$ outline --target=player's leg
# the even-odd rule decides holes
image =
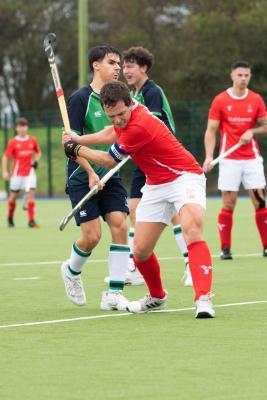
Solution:
[[[266,182],[265,178],[262,157],[257,159],[249,160],[244,164],[243,183],[244,186],[249,192],[250,197],[254,206],[255,212],[255,220],[260,236],[263,248],[263,256],[267,258],[267,213],[265,197],[265,192]]]
[[[140,285],[144,284],[144,280],[138,269],[136,267],[133,260],[133,247],[135,232],[136,213],[136,209],[142,197],[141,189],[145,184],[146,179],[144,174],[139,167],[136,166],[133,172],[130,191],[129,209],[130,227],[128,234],[128,243],[130,247],[130,256],[129,261],[128,270],[126,274],[125,284]]]
[[[35,209],[36,205],[35,200],[35,192],[37,184],[36,176],[35,172],[30,178],[30,181],[28,184],[27,179],[28,181],[29,177],[25,177],[25,185],[29,184],[30,190],[29,191],[25,193],[27,198],[27,205],[26,209],[27,209],[28,222],[28,226],[31,228],[39,228],[39,225],[36,223],[35,218]]]
[[[136,223],[135,227],[136,231],[134,246],[134,261],[144,279],[149,290],[149,293],[143,298],[137,301],[133,301],[128,304],[127,310],[131,312],[140,312],[151,311],[164,308],[166,304],[168,294],[166,290],[163,289],[160,273],[160,266],[157,258],[153,250],[158,240],[166,225],[166,224],[159,222],[143,222],[141,221]]]
[[[178,213],[176,213],[173,217],[172,219],[173,229],[174,236],[177,244],[184,258],[185,268],[183,279],[184,286],[190,287],[193,285],[192,280],[191,274],[188,261],[188,251],[187,246],[182,233],[182,230],[180,222],[180,217]]]
[[[100,308],[106,310],[125,310],[128,301],[122,294],[125,282],[125,275],[128,267],[129,253],[130,252],[127,240],[127,215],[129,211],[127,203],[127,193],[122,184],[120,179],[116,178],[108,181],[104,188],[99,194],[100,199],[99,203],[101,214],[108,225],[111,233],[111,243],[109,249],[108,263],[109,273],[109,286],[107,291],[103,292],[101,301]]]
[[[101,226],[99,218],[100,213],[98,205],[98,194],[89,200],[75,216],[76,224],[80,226],[81,234],[78,240],[73,243],[71,249],[69,258],[61,265],[61,272],[68,298],[76,305],[84,305],[86,302],[86,298],[81,277],[84,266],[92,252],[99,242],[101,237]],[[69,195],[73,208],[88,192],[88,187],[84,186],[79,190],[76,188],[68,188]]]
[[[16,207],[16,201],[20,191],[18,190],[14,190],[10,189],[10,191],[7,203],[9,203],[8,204],[7,223],[8,227],[13,227],[15,226],[14,221],[14,215]]]
[[[226,159],[221,161],[219,165],[219,169],[218,188],[222,194],[222,207],[218,215],[217,221],[220,240],[221,253],[220,256],[221,259],[226,260],[232,259],[231,249],[232,243],[231,237],[233,224],[233,215],[237,199],[237,195],[242,178],[242,162],[239,160],[231,160]]]
[[[228,260],[232,259],[231,247],[232,245],[232,238],[233,216],[234,210],[236,205],[237,197],[237,192],[231,191],[222,191],[222,207],[219,213],[217,222],[220,239],[221,252],[220,257],[223,260]]]

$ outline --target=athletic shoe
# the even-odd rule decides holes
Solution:
[[[192,277],[191,274],[189,266],[189,263],[187,262],[184,274],[182,280],[185,287],[192,287],[193,285]]]
[[[8,227],[11,227],[9,228],[14,227],[15,227],[15,225],[12,217],[8,217],[7,222]]]
[[[266,257],[267,257],[267,247],[264,247],[263,252],[263,256]]]
[[[40,228],[40,227],[36,222],[35,220],[31,220],[28,222],[28,226],[31,228]]]
[[[151,295],[147,294],[144,298],[136,301],[129,302],[128,306],[127,307],[127,311],[131,312],[132,313],[139,313],[151,311],[164,309],[166,305],[168,294],[166,290],[164,290],[165,294],[164,298],[151,297]]]
[[[122,292],[118,290],[111,290],[107,291],[103,291],[100,305],[100,309],[103,310],[114,310],[125,311],[127,306],[129,302],[122,294]]]
[[[221,251],[220,255],[220,259],[223,260],[231,260],[233,258],[232,255],[230,248],[223,248]]]
[[[72,275],[68,274],[68,270],[69,260],[68,260],[64,262],[63,261],[61,268],[61,272],[62,278],[64,282],[66,293],[68,297],[75,305],[82,306],[86,304],[86,296],[84,291],[83,284],[80,274],[75,276],[70,276]]]
[[[196,304],[196,312],[195,317],[198,318],[211,318],[215,317],[215,312],[213,308],[213,305],[210,299],[210,295],[203,295],[195,302]]]
[[[136,286],[145,284],[144,278],[143,277],[139,271],[137,267],[135,267],[135,269],[131,271],[129,269],[126,273],[125,278],[125,284],[128,285],[136,285]]]

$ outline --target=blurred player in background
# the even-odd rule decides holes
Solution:
[[[189,263],[195,292],[196,318],[213,318],[215,314],[211,300],[212,268],[212,262],[210,252],[207,244],[203,239],[203,227],[206,201],[205,186],[206,180],[201,167],[194,158],[178,141],[165,124],[153,115],[148,109],[131,98],[129,88],[123,82],[113,81],[103,86],[100,92],[100,98],[107,116],[113,124],[114,128],[113,137],[113,144],[108,152],[90,149],[71,141],[65,142],[65,152],[68,157],[80,156],[96,164],[111,168],[129,154],[136,163],[146,175],[146,183],[143,189],[143,195],[136,211],[135,239],[134,244],[134,262],[144,278],[150,293],[140,300],[128,303],[127,310],[131,312],[143,312],[164,308],[168,295],[162,286],[159,262],[154,252],[154,248],[165,227],[169,224],[175,212],[179,212],[182,227],[188,248]],[[105,131],[98,134],[105,137]]]
[[[14,138],[10,139],[2,158],[2,171],[3,179],[7,182],[10,178],[10,191],[8,199],[8,215],[7,219],[8,227],[14,227],[14,216],[16,205],[16,200],[19,195],[21,190],[24,190],[27,200],[28,227],[33,228],[38,228],[39,226],[35,220],[35,192],[37,181],[35,171],[38,166],[39,161],[41,157],[41,151],[37,140],[35,137],[28,135],[29,126],[26,118],[18,118],[16,121],[16,125],[15,129],[17,134]],[[9,175],[8,169],[9,159],[13,160],[11,171]]]
[[[128,85],[133,87],[130,95],[139,102],[144,105],[156,116],[161,119],[173,134],[175,134],[175,126],[173,117],[169,103],[163,91],[153,80],[149,79],[148,74],[152,67],[154,62],[154,57],[146,48],[140,47],[132,47],[122,53],[123,74],[127,81]],[[131,186],[129,206],[130,212],[130,220],[131,226],[129,232],[130,257],[129,270],[126,275],[126,282],[134,285],[143,284],[143,279],[133,262],[133,246],[135,227],[135,217],[136,209],[142,197],[142,188],[145,184],[146,179],[145,175],[137,165],[133,172]],[[179,215],[177,213],[172,220],[174,236],[177,244],[183,255],[186,267],[184,275],[184,286],[192,286],[192,280],[188,263],[188,251],[182,233]]]
[[[219,162],[219,172],[218,187],[222,194],[222,208],[218,216],[218,224],[221,246],[221,259],[226,260],[232,259],[231,246],[231,235],[233,223],[233,214],[236,204],[238,191],[241,183],[248,191],[255,209],[255,219],[261,239],[263,248],[263,256],[267,257],[267,212],[265,200],[265,189],[266,183],[264,174],[263,161],[255,135],[267,134],[267,114],[264,102],[260,95],[248,89],[251,76],[251,66],[245,61],[237,61],[232,64],[231,71],[232,86],[215,97],[209,111],[207,129],[205,135],[205,143],[206,157],[203,167],[207,171],[211,170],[210,163],[213,159],[213,155],[216,143],[216,132],[220,131],[220,152],[224,152],[234,145],[239,142],[242,146]]]
[[[127,225],[126,221],[128,212],[127,193],[117,172],[108,182],[101,191],[87,202],[75,217],[77,225],[80,226],[81,236],[73,245],[69,259],[62,264],[61,270],[67,295],[72,302],[77,305],[83,305],[87,302],[81,277],[83,267],[92,251],[100,241],[101,235],[100,215],[106,221],[110,230],[112,242],[109,249],[108,263],[110,280],[108,291],[103,292],[100,305],[102,310],[126,310],[127,299],[122,295],[129,256],[129,247],[127,241]],[[89,51],[89,65],[93,75],[93,80],[89,85],[78,90],[70,97],[67,107],[71,128],[81,140],[89,133],[93,134],[105,128],[109,131],[113,129],[102,107],[99,94],[102,87],[105,83],[119,78],[121,57],[117,49],[107,46],[97,46]],[[93,169],[87,161],[81,166],[69,159],[67,166],[67,189],[73,209],[89,190],[88,186],[92,187],[107,173],[109,169],[93,165]],[[100,145],[93,147],[102,150],[107,150],[108,146]]]

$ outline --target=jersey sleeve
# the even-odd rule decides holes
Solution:
[[[221,115],[220,102],[218,98],[219,97],[215,97],[215,98],[212,103],[209,110],[208,119],[215,120],[221,120]]]
[[[260,95],[258,97],[258,113],[257,118],[262,118],[267,116],[266,106],[265,105],[264,101]]]
[[[156,86],[149,90],[145,93],[144,94],[144,101],[146,106],[149,110],[151,112],[159,118],[161,119],[162,117],[162,113],[163,101],[160,89]]]
[[[8,142],[7,146],[4,152],[4,155],[8,158],[12,157],[13,155],[14,147],[14,143],[13,139],[10,139]]]
[[[69,99],[67,106],[68,116],[69,116],[70,126],[72,130],[79,134],[83,134],[83,122],[85,118],[86,112],[86,106],[83,100],[83,98],[76,93],[74,93]]]

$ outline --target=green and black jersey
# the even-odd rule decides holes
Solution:
[[[133,90],[131,92],[131,97],[136,99],[140,103],[146,106],[149,110],[151,112],[161,120],[165,123],[166,126],[175,134],[175,126],[173,117],[169,103],[161,87],[156,84],[153,80],[147,80],[144,84],[136,96]]]
[[[95,93],[91,87],[92,86],[87,86],[75,91],[71,96],[68,102],[67,106],[71,129],[75,132],[80,135],[91,133],[95,133],[101,130],[106,126],[111,125],[111,124],[102,107],[99,94]],[[74,161],[68,159],[67,170],[67,186],[88,185],[88,174]],[[95,171],[101,178],[108,170],[102,167],[90,163]],[[92,149],[96,149],[106,151],[109,149],[110,145],[104,146],[91,146]],[[113,174],[113,178],[119,176]]]

